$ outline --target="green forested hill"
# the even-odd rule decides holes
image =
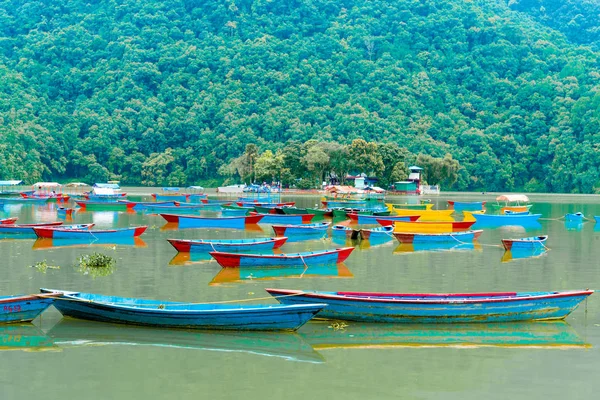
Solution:
[[[193,184],[244,174],[238,164],[265,154],[268,149],[284,164],[286,179],[317,177],[330,169],[340,172],[369,168],[390,177],[396,162],[452,158],[457,175],[443,182],[460,190],[530,190],[562,192],[591,192],[600,187],[600,69],[597,18],[565,18],[558,8],[547,7],[540,15],[539,1],[455,0],[183,0],[71,0],[67,2],[0,0],[0,179],[17,178],[29,180],[77,178],[100,182],[114,176],[129,184]],[[362,150],[378,154],[378,160],[367,160],[347,145],[360,137],[371,144]],[[562,5],[597,10],[597,4],[589,0],[572,0]],[[249,143],[257,144],[256,157],[243,157]]]

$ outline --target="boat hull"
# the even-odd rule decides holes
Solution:
[[[472,294],[470,299],[460,294],[439,295],[429,294],[400,294],[325,292],[316,292],[274,289],[265,289],[282,304],[299,304],[319,302],[328,305],[319,313],[318,318],[336,319],[367,322],[410,323],[441,323],[504,322],[563,319],[577,307],[579,303],[588,297],[594,291],[548,292],[531,296],[515,293],[491,293]]]
[[[484,207],[486,203],[486,201],[473,202],[464,202],[450,201],[449,199],[448,203],[450,207],[456,211],[478,211],[483,210]]]
[[[28,322],[33,320],[53,303],[54,298],[46,297],[40,297],[33,295],[25,295],[23,296],[18,296],[0,297],[0,323]]]
[[[517,239],[502,239],[503,247],[507,250],[536,250],[546,248],[545,243],[548,237],[546,236],[538,236],[536,237],[525,238]]]
[[[212,251],[229,252],[260,251],[266,251],[275,249],[281,247],[286,241],[288,237],[276,237],[278,238],[252,239],[222,240],[191,240],[167,239],[172,246],[180,252],[200,252],[207,253]]]
[[[88,320],[115,323],[176,328],[210,329],[227,330],[296,330],[314,316],[324,306],[320,304],[308,304],[297,307],[282,307],[270,305],[234,305],[179,303],[157,300],[146,300],[77,293],[72,295],[67,293],[64,298],[54,302],[55,307],[65,316]]]
[[[222,267],[227,268],[248,267],[253,266],[257,267],[270,266],[300,266],[305,267],[310,265],[329,264],[340,263],[347,259],[355,247],[347,247],[331,250],[319,251],[303,253],[279,254],[272,255],[262,254],[247,254],[216,252],[209,253]]]
[[[180,228],[214,228],[237,229],[243,229],[248,225],[253,225],[258,223],[263,218],[262,215],[257,215],[233,217],[204,217],[185,215],[163,214],[159,214],[169,223],[177,223]]]
[[[494,215],[473,213],[472,216],[475,219],[478,226],[524,226],[537,224],[541,214],[529,214],[525,215],[517,214],[512,214]]]
[[[309,224],[314,217],[314,214],[259,214],[255,214],[262,217],[259,223],[272,224]],[[251,215],[255,215],[252,212]]]
[[[286,225],[273,225],[272,227],[274,231],[277,236],[305,235],[325,235],[331,223],[316,223],[314,224]]]
[[[94,239],[109,239],[114,238],[137,237],[143,234],[147,228],[147,226],[141,226],[137,227],[105,230],[74,229],[62,230],[59,228],[46,228],[42,227],[38,228],[33,228],[36,235],[41,238],[66,239],[83,239],[87,238]]]
[[[370,229],[360,229],[360,235],[362,240],[367,240],[383,238],[389,238],[393,237],[393,226],[382,226],[382,227]]]

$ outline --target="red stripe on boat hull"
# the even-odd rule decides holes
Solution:
[[[136,237],[140,236],[146,231],[147,227],[148,226],[140,226],[135,229],[133,236]]]
[[[191,243],[188,241],[173,239],[167,239],[170,244],[179,252],[190,252],[191,248]]]

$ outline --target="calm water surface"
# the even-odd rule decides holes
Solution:
[[[199,332],[140,328],[64,319],[52,307],[31,325],[0,326],[0,399],[28,399],[39,396],[93,399],[272,399],[398,399],[551,398],[585,399],[598,397],[600,366],[600,296],[598,292],[566,319],[566,323],[536,323],[432,326],[409,326],[309,323],[296,334]],[[600,214],[599,196],[531,196],[534,212],[543,214],[540,228],[525,230],[521,228],[486,229],[474,248],[439,251],[398,246],[395,240],[384,243],[352,243],[358,248],[342,266],[304,270],[290,269],[223,271],[216,262],[196,256],[177,255],[166,238],[224,238],[272,236],[270,225],[243,231],[207,229],[170,230],[160,216],[139,213],[77,212],[72,223],[94,222],[98,228],[147,224],[149,228],[140,241],[105,246],[1,237],[0,242],[2,261],[0,295],[37,292],[40,287],[75,290],[112,295],[196,302],[211,302],[253,298],[272,303],[264,287],[328,290],[420,292],[529,291],[600,288],[600,229],[591,222],[572,226],[556,220],[568,212],[582,211],[589,219]],[[550,251],[536,257],[517,258],[498,247],[501,238],[529,236],[548,233]],[[73,266],[78,256],[99,250],[118,259],[113,274],[102,277],[83,273]],[[6,205],[0,209],[0,217],[18,216],[20,223],[57,220],[55,206]],[[288,252],[330,248],[346,244],[327,239],[287,243],[281,250]],[[493,199],[491,195],[443,195],[433,198],[437,208],[446,208],[446,199],[464,200]],[[285,197],[301,206],[314,206],[319,197]],[[45,273],[30,266],[42,260],[61,269],[48,269]]]

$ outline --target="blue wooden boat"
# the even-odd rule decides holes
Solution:
[[[50,306],[55,300],[56,293],[50,293],[47,295],[22,295],[6,296],[0,297],[0,323],[27,322],[31,321]]]
[[[0,234],[34,234],[34,227],[42,227],[59,226],[63,224],[62,220],[57,222],[46,223],[24,224],[0,224]]]
[[[465,202],[461,202],[448,200],[449,207],[454,209],[456,211],[476,211],[483,210],[484,207],[486,203],[486,201]]]
[[[502,213],[506,215],[530,215],[532,214],[528,211],[519,211],[507,210],[503,210],[503,212]]]
[[[380,238],[384,237],[393,238],[393,234],[394,226],[381,226],[381,227],[369,229],[360,229],[360,235],[362,240],[367,240]]]
[[[294,225],[273,225],[272,227],[276,235],[279,236],[305,235],[325,235],[331,223],[327,222],[320,222],[322,223],[317,223]]]
[[[36,235],[41,238],[69,239],[96,238],[101,238],[105,239],[125,237],[137,237],[143,234],[147,228],[147,226],[138,226],[136,227],[120,228],[100,230],[99,229],[93,230],[86,228],[71,228],[63,229],[60,227],[35,227],[33,228]]]
[[[203,205],[158,205],[154,206],[146,206],[143,210],[153,213],[168,213],[175,214],[173,213],[181,214],[198,212],[205,211],[206,207]],[[209,210],[214,210],[217,208],[209,207]],[[220,209],[220,206],[217,207]]]
[[[476,221],[476,224],[480,226],[513,226],[517,225],[524,226],[537,224],[541,214],[529,214],[525,215],[513,214],[500,215],[480,214],[473,213],[471,214]]]
[[[212,239],[187,240],[181,239],[167,239],[170,244],[180,252],[203,252],[207,253],[211,251],[236,252],[251,251],[266,251],[275,249],[281,247],[286,241],[288,237],[278,237],[276,238],[260,238],[224,240]]]
[[[295,215],[291,214],[261,214],[252,212],[249,214],[253,215],[262,216],[259,223],[272,224],[309,224],[314,217],[314,214],[299,214]]]
[[[363,292],[326,292],[274,289],[265,289],[282,304],[301,304],[318,302],[328,304],[317,316],[321,318],[369,322],[414,323],[450,323],[531,321],[540,320],[559,320],[564,318],[576,308],[578,304],[592,294],[594,290],[541,292],[454,293],[447,294],[425,293],[385,293]]]
[[[54,305],[63,315],[75,318],[105,322],[173,328],[213,329],[228,330],[296,330],[310,319],[325,306],[321,304],[287,305],[214,304],[176,302],[161,300],[150,300],[112,296],[106,296],[97,294],[63,291],[63,296],[55,300]],[[48,293],[49,289],[40,289]]]
[[[334,225],[332,228],[332,237],[343,237],[349,239],[356,239],[360,237],[360,231],[352,228],[346,225]]]
[[[95,237],[90,235],[82,238],[54,239],[56,238],[37,238],[33,244],[32,249],[35,250],[41,250],[64,247],[78,248],[99,247],[105,247],[114,248],[117,246],[133,246],[139,248],[147,247],[147,244],[139,237],[103,237],[105,236]]]
[[[353,275],[344,263],[329,264],[313,265],[307,268],[299,268],[295,266],[286,267],[282,266],[259,268],[251,267],[229,268],[222,268],[216,276],[209,282],[209,286],[214,286],[233,283],[262,280],[274,280],[290,278],[301,278],[305,279],[314,278],[352,278]]]
[[[177,223],[179,228],[216,228],[239,229],[243,229],[247,226],[257,224],[263,217],[260,215],[240,216],[234,217],[204,217],[188,215],[160,214],[168,223]]]
[[[221,212],[221,216],[225,217],[238,216],[244,216],[249,215],[250,210],[249,210],[241,208],[239,209],[223,209],[219,212]]]
[[[545,243],[548,238],[547,234],[542,236],[536,236],[523,238],[513,239],[502,239],[502,243],[503,247],[507,250],[514,250],[529,249],[533,250],[542,248],[546,249]]]
[[[185,203],[179,202],[175,202],[175,205],[178,206],[185,208],[186,207],[196,207],[202,210],[203,211],[221,211],[222,207],[221,208],[221,204],[214,203],[194,202]]]
[[[405,232],[394,232],[393,235],[400,243],[415,243],[436,242],[434,243],[446,242],[459,244],[464,243],[469,243],[477,240],[483,231],[481,230],[472,230],[468,231],[449,232],[439,233],[427,233]]]
[[[322,204],[327,208],[363,208],[367,207],[367,202],[365,201],[322,201]]]
[[[565,214],[565,221],[570,222],[583,222],[584,218],[584,217],[583,213],[579,212],[575,212],[577,213],[569,213]]]
[[[29,197],[25,198],[21,197],[17,198],[18,197],[2,197],[4,198],[0,198],[0,203],[11,203],[34,204],[44,204],[48,202],[50,198],[46,197],[39,197],[41,198],[33,197]]]
[[[234,268],[248,266],[255,266],[259,267],[268,266],[299,266],[306,267],[310,265],[329,264],[342,263],[352,252],[355,247],[347,247],[343,248],[300,253],[268,254],[252,254],[236,253],[214,252],[209,253],[223,268]]]

